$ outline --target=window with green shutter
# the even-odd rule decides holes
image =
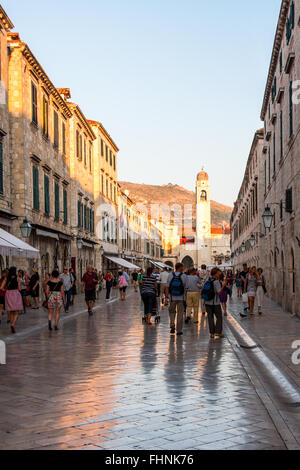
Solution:
[[[83,228],[84,221],[83,214],[83,205],[81,202],[81,228]]]
[[[57,150],[59,146],[59,124],[58,115],[56,111],[54,111],[54,146]]]
[[[55,219],[58,221],[60,218],[60,204],[59,185],[56,181],[55,184]]]
[[[39,210],[39,171],[37,167],[33,166],[33,207],[35,210]]]
[[[32,97],[31,95],[32,103],[32,122],[37,125],[38,124],[37,101],[37,88],[33,82],[31,83]]]
[[[45,96],[43,96],[43,132],[44,136],[48,138],[48,102]]]
[[[289,120],[290,138],[293,134],[293,103],[292,99],[293,95],[293,89],[292,87],[293,83],[294,82],[290,81],[289,92]]]
[[[63,155],[66,155],[66,127],[64,121],[62,124],[62,151]]]
[[[274,131],[273,138],[273,173],[275,176],[276,170],[276,134]]]
[[[78,213],[77,215],[78,219],[78,228],[81,228],[81,203],[82,202],[78,201],[77,209]]]
[[[103,158],[104,154],[104,143],[102,139],[101,140],[101,155]]]
[[[46,216],[47,215],[50,215],[50,205],[49,186],[49,176],[45,174],[44,177],[44,199],[45,197],[44,203],[45,207],[44,207]]]
[[[283,126],[282,109],[280,112],[280,159],[284,158],[283,157]]]
[[[84,228],[86,231],[87,227],[87,207],[85,204],[84,209]]]
[[[68,222],[68,202],[67,191],[64,187],[63,192],[63,202],[64,220],[64,224],[67,224]]]
[[[0,194],[2,194],[4,193],[3,176],[3,143],[1,139],[0,142]]]

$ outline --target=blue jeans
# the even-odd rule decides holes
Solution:
[[[70,304],[72,293],[72,289],[68,290],[70,291],[65,291],[65,295],[66,301],[65,311],[68,311],[70,306]]]

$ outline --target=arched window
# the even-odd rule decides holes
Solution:
[[[203,201],[207,201],[207,192],[204,190],[201,191],[200,200]]]

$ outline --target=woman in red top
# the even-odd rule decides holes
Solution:
[[[3,311],[5,304],[6,283],[8,273],[7,269],[3,270],[1,279],[0,280],[0,325],[2,319]],[[10,320],[8,317],[8,324]]]

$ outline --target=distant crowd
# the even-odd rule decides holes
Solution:
[[[114,288],[119,289],[120,301],[125,301],[128,286],[132,284],[135,292],[139,292],[144,306],[144,320],[147,325],[152,325],[160,316],[160,309],[168,306],[170,321],[170,334],[183,335],[183,325],[191,323],[197,325],[199,321],[199,309],[204,317],[207,313],[211,339],[223,338],[223,315],[227,316],[227,299],[232,297],[233,287],[236,286],[237,296],[242,299],[244,306],[243,318],[254,313],[255,300],[257,300],[258,314],[262,315],[262,306],[266,287],[262,269],[250,268],[245,264],[242,271],[238,271],[234,274],[232,270],[222,271],[216,267],[209,272],[206,266],[202,265],[200,270],[192,269],[185,271],[183,264],[177,263],[174,270],[166,268],[162,269],[149,267],[146,272],[135,270],[129,275],[124,268],[116,274],[109,271],[103,274],[90,265],[80,281],[80,291],[85,294],[85,300],[89,316],[92,316],[95,302],[104,288],[106,292],[105,297],[106,302],[111,301],[111,293]],[[62,307],[68,314],[70,306],[74,304],[75,297],[78,293],[77,278],[73,269],[64,267],[62,274],[56,269],[46,275],[41,284],[38,272],[33,268],[29,274],[12,266],[9,270],[3,270],[0,282],[0,324],[5,310],[7,314],[7,321],[10,325],[12,334],[16,333],[16,323],[19,315],[25,314],[28,308],[39,309],[40,288],[44,297],[42,305],[48,312],[48,328],[58,330]]]

